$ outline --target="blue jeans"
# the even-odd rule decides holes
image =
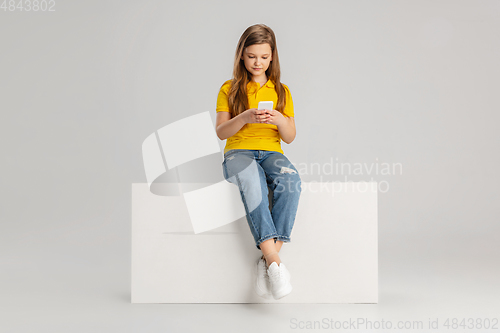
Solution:
[[[298,172],[291,162],[281,153],[273,151],[238,149],[228,150],[224,155],[223,168],[224,178],[229,182],[238,186],[245,209],[247,221],[258,249],[263,241],[274,238],[274,242],[278,241],[291,242],[290,236],[294,223],[301,191],[301,180]],[[272,210],[269,209],[268,186],[273,190]]]

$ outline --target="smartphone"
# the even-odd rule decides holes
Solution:
[[[265,109],[269,110],[273,110],[273,101],[260,101],[258,105],[258,110],[265,110]]]

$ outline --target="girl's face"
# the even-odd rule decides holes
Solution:
[[[255,77],[263,75],[265,76],[265,72],[268,68],[272,59],[272,51],[270,45],[267,43],[263,44],[255,44],[248,47],[243,50],[243,54],[241,58],[244,62],[246,69]]]

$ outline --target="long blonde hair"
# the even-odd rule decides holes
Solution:
[[[272,29],[263,24],[256,24],[247,28],[243,33],[239,40],[235,55],[231,87],[228,93],[228,103],[232,118],[250,108],[247,93],[247,84],[251,79],[251,75],[247,70],[241,57],[245,48],[255,44],[263,44],[268,43],[272,51],[272,59],[268,68],[266,71],[266,75],[270,81],[274,84],[278,99],[276,110],[283,113],[286,102],[285,89],[280,80],[280,67],[275,35]]]

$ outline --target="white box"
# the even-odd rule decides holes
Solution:
[[[131,287],[132,303],[378,303],[377,182],[302,182],[302,191],[290,243],[284,243],[279,256],[290,271],[293,290],[290,294],[279,300],[261,298],[253,292],[253,266],[262,253],[256,247],[245,217],[217,229],[195,235],[183,196],[159,196],[150,192],[147,183],[132,183],[132,283]]]

